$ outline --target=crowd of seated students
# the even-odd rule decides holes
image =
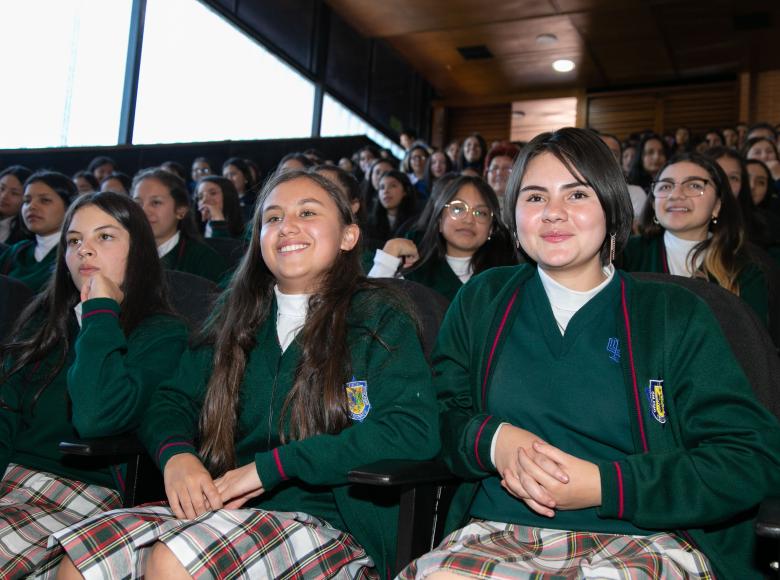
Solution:
[[[184,577],[231,571],[232,577],[385,577],[395,544],[397,506],[348,491],[348,470],[384,458],[428,459],[439,453],[454,475],[465,479],[447,525],[452,533],[438,549],[405,569],[403,578],[497,577],[580,573],[586,559],[595,578],[624,567],[649,570],[650,577],[749,577],[756,574],[749,529],[754,507],[780,478],[780,425],[754,400],[748,383],[708,310],[685,290],[637,281],[624,271],[657,272],[708,280],[739,296],[772,332],[780,327],[780,163],[771,124],[694,134],[684,127],[665,137],[649,132],[625,140],[583,128],[538,135],[530,143],[488,142],[478,133],[435,150],[408,131],[402,134],[403,160],[369,145],[334,161],[315,150],[285,154],[265,179],[251,159],[194,159],[189,172],[175,161],[127,175],[109,157],[99,157],[73,176],[13,166],[0,170],[0,273],[23,282],[38,294],[0,346],[0,469],[0,577]],[[168,504],[108,512],[121,505],[124,465],[74,464],[56,451],[59,440],[135,431],[163,473]],[[215,281],[225,290],[207,323],[189,335],[171,307],[162,271],[180,270]],[[414,315],[386,278],[403,278],[424,285],[452,303],[429,368],[418,337]],[[229,262],[211,242],[229,238],[244,249],[239,263]],[[694,503],[692,481],[706,485]],[[652,386],[640,402],[636,383]]]

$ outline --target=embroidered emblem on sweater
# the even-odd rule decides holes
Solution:
[[[350,416],[352,420],[362,422],[366,417],[370,411],[371,407],[367,392],[367,381],[355,381],[354,376],[352,381],[348,382],[345,386],[348,402],[348,408]]]
[[[654,418],[661,424],[665,424],[667,420],[665,409],[663,386],[663,380],[657,379],[659,380],[651,380],[647,389],[647,393],[649,401],[651,412]]]
[[[620,355],[619,340],[615,337],[609,338],[606,350],[610,353],[610,358],[613,362],[618,363],[620,362]]]

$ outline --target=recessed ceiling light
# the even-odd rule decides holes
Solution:
[[[553,62],[552,65],[553,69],[558,72],[569,72],[575,68],[575,64],[572,60],[566,59],[560,59]]]
[[[542,45],[548,45],[555,44],[558,40],[554,34],[545,33],[537,36],[536,39],[536,43]]]

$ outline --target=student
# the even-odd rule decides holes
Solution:
[[[650,191],[650,196],[640,220],[640,234],[630,240],[623,254],[623,266],[627,271],[650,272],[661,272],[688,277],[699,277],[710,280],[738,295],[753,308],[764,323],[768,323],[770,299],[766,277],[758,264],[754,263],[745,246],[746,236],[739,206],[724,172],[714,159],[696,153],[676,155],[660,172]]]
[[[433,353],[434,383],[440,398],[443,457],[453,473],[466,480],[453,500],[447,528],[460,527],[434,550],[408,567],[400,577],[429,579],[562,577],[569,578],[760,578],[752,559],[754,507],[780,484],[780,425],[757,401],[713,314],[701,299],[677,285],[638,281],[610,265],[630,234],[632,213],[626,186],[617,163],[601,140],[590,131],[569,128],[537,136],[521,151],[509,185],[505,215],[523,249],[536,265],[492,269],[466,284],[450,307]]]
[[[244,223],[237,191],[230,180],[216,176],[206,176],[199,181],[196,188],[197,207],[204,237],[209,238],[215,237],[243,239],[244,233]]]
[[[360,183],[361,196],[362,204],[366,212],[370,212],[378,202],[378,193],[380,178],[386,173],[397,168],[392,162],[386,159],[376,159],[370,163],[368,171],[365,178]]]
[[[495,192],[502,207],[504,199],[507,184],[512,171],[513,164],[519,152],[518,147],[510,143],[501,143],[490,150],[486,156],[485,163],[484,177],[488,183]]]
[[[56,267],[51,283],[22,314],[9,341],[0,348],[3,364],[0,380],[0,472],[5,473],[0,484],[0,577],[5,579],[25,577],[41,565],[53,566],[57,559],[46,556],[47,536],[90,515],[120,506],[125,465],[102,465],[65,456],[58,450],[59,441],[80,437],[99,437],[126,432],[136,428],[157,384],[174,372],[187,340],[186,326],[170,313],[152,233],[142,211],[126,196],[113,193],[97,193],[80,197],[68,211],[58,243]]]
[[[647,192],[659,171],[665,164],[668,158],[664,141],[659,135],[650,133],[642,137],[638,146],[628,173],[626,179],[629,184],[638,186]]]
[[[129,176],[121,172],[115,172],[104,178],[100,185],[100,191],[111,191],[117,193],[121,193],[129,196],[132,185],[132,181]]]
[[[107,156],[97,156],[91,160],[86,171],[93,175],[96,180],[99,183],[112,173],[119,170],[116,162],[111,158]]]
[[[78,191],[78,195],[82,195],[96,192],[100,190],[100,182],[96,179],[92,173],[83,170],[74,174],[73,181]]]
[[[159,388],[139,435],[163,471],[169,506],[128,509],[84,522],[56,537],[70,558],[61,566],[60,579],[76,577],[76,571],[105,578],[146,577],[169,578],[203,573],[222,578],[229,567],[234,578],[286,577],[376,577],[384,574],[396,543],[397,509],[391,502],[380,501],[347,485],[348,470],[368,462],[392,458],[429,458],[438,451],[436,404],[430,386],[430,373],[412,320],[399,305],[399,299],[361,276],[357,250],[360,231],[345,200],[334,184],[316,174],[293,171],[273,175],[261,193],[249,252],[232,281],[224,303],[199,345],[185,355],[177,377]],[[219,530],[219,553],[187,547],[212,544],[214,530]],[[107,546],[91,533],[95,526],[112,530]],[[137,545],[129,538],[135,528],[145,536]]]
[[[55,263],[56,247],[60,237],[60,231],[67,207],[77,195],[76,187],[68,176],[56,172],[42,171],[33,174],[24,182],[24,192],[21,212],[24,225],[35,236],[35,240],[24,240],[12,245],[0,254],[0,273],[19,280],[36,292],[49,280]]]
[[[192,273],[218,282],[228,269],[226,262],[217,252],[199,240],[190,211],[188,194],[184,182],[174,174],[158,168],[152,168],[138,173],[133,180],[132,197],[141,206],[151,225],[158,248],[158,252],[164,268]]]
[[[485,159],[488,149],[484,138],[479,133],[473,133],[465,139],[459,153],[458,164],[458,169],[462,172],[470,169],[475,171],[477,176],[481,176],[484,171],[484,165]]]
[[[6,168],[0,172],[0,242],[9,245],[29,238],[30,234],[24,228],[20,213],[23,201],[24,183],[32,173],[28,168],[20,165],[14,165]]]
[[[292,152],[283,156],[279,162],[276,171],[305,170],[315,166],[315,162],[301,152]]]
[[[238,193],[243,216],[245,222],[251,221],[255,206],[256,195],[253,189],[254,183],[250,167],[245,160],[237,157],[233,157],[224,162],[222,169],[222,175],[233,183]]]
[[[442,188],[437,188],[418,221],[417,228],[422,234],[418,247],[411,239],[399,238],[389,240],[382,250],[377,250],[369,277],[394,277],[399,270],[403,277],[430,287],[451,301],[460,288],[474,275],[493,267],[517,264],[518,260],[508,231],[500,220],[498,200],[493,189],[480,178],[458,176]]]
[[[381,175],[379,182],[377,202],[369,209],[368,221],[366,227],[368,238],[366,245],[371,250],[384,246],[386,241],[394,237],[401,237],[411,229],[419,214],[417,199],[417,191],[411,184],[406,174],[397,170],[392,170]]]
[[[448,155],[443,150],[435,150],[428,158],[425,165],[423,182],[427,191],[432,193],[437,180],[443,175],[452,171],[454,167]]]
[[[774,139],[760,136],[748,138],[740,152],[741,156],[746,160],[756,159],[764,162],[770,170],[776,187],[780,187],[780,156]]]

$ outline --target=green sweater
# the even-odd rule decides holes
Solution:
[[[105,463],[64,455],[58,449],[58,442],[67,439],[104,436],[130,431],[137,426],[157,384],[172,375],[187,341],[186,326],[177,319],[167,316],[153,316],[146,319],[127,338],[118,322],[120,306],[110,298],[87,300],[83,305],[81,330],[73,318],[71,331],[75,339],[62,368],[33,405],[35,394],[59,358],[60,352],[53,352],[38,366],[15,373],[0,384],[0,395],[6,405],[0,408],[0,474],[12,462],[34,469],[89,483],[123,490],[122,468]]]
[[[191,273],[208,279],[218,283],[228,271],[229,266],[221,255],[205,243],[191,238],[187,238],[182,235],[176,246],[161,258],[163,268]]]
[[[353,297],[349,321],[349,340],[351,355],[351,381],[365,381],[365,417],[354,417],[351,425],[337,434],[323,434],[281,444],[277,435],[281,405],[289,391],[300,356],[300,347],[294,341],[282,355],[276,338],[275,309],[257,331],[257,345],[250,353],[240,395],[236,453],[238,466],[254,462],[266,492],[254,504],[269,509],[288,509],[293,500],[316,516],[333,519],[335,512],[345,527],[371,555],[380,573],[385,571],[396,550],[397,505],[353,488],[347,481],[348,471],[361,465],[385,459],[425,459],[434,456],[439,449],[436,404],[431,385],[431,375],[413,324],[406,315],[400,313],[382,291],[365,291]],[[140,430],[141,439],[163,470],[170,457],[180,453],[197,453],[194,444],[198,434],[198,420],[212,366],[212,347],[202,347],[185,355],[176,377],[160,387]]]
[[[445,259],[440,259],[432,258],[420,267],[412,270],[403,274],[405,279],[411,280],[424,285],[436,291],[444,296],[451,302],[457,293],[463,285],[461,281],[449,265]]]
[[[35,240],[24,240],[10,246],[0,255],[0,273],[16,279],[24,283],[36,293],[48,282],[53,272],[57,251],[56,247],[49,251],[40,262],[36,261],[34,256],[35,246]]]
[[[598,463],[601,475],[602,503],[598,510],[599,517],[623,519],[643,529],[680,532],[707,555],[720,576],[727,578],[757,578],[761,576],[753,560],[754,541],[753,520],[757,504],[780,484],[780,425],[757,401],[707,304],[686,290],[670,284],[641,282],[621,273],[621,320],[618,339],[624,350],[620,360],[629,407],[633,452],[622,460]],[[525,286],[535,271],[532,266],[495,268],[478,276],[465,286],[448,310],[433,357],[434,383],[440,398],[443,457],[454,474],[468,481],[458,492],[447,520],[450,530],[463,524],[479,481],[497,473],[489,457],[492,438],[503,417],[487,414],[485,402],[497,360],[501,355],[521,301],[525,299]],[[662,380],[665,414],[654,412],[648,391],[652,380]]]
[[[646,272],[669,273],[669,269],[662,235],[652,237],[632,236],[623,252],[622,261],[622,268],[630,272]],[[768,324],[769,316],[769,298],[767,280],[761,269],[756,264],[750,263],[742,269],[737,279],[740,290],[740,296],[757,314],[764,324]],[[713,278],[711,282],[717,282]]]

